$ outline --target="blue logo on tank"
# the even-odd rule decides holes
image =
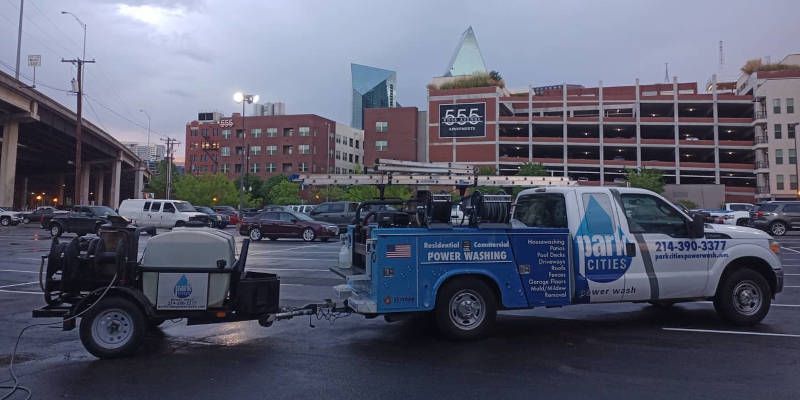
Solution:
[[[626,255],[626,245],[629,241],[620,226],[615,226],[611,217],[603,206],[592,196],[589,200],[584,216],[574,238],[578,259],[588,280],[600,283],[606,283],[615,281],[622,277],[631,265],[632,257]]]
[[[174,287],[174,293],[176,297],[183,299],[189,297],[192,293],[192,288],[187,279],[185,275],[182,275],[180,279],[179,279]]]

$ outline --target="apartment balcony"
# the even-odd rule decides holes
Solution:
[[[770,188],[767,186],[757,186],[755,192],[758,195],[769,195],[770,193]]]
[[[756,149],[757,148],[766,148],[770,145],[769,144],[768,136],[764,135],[760,135],[762,136],[755,136],[754,141]]]
[[[768,172],[769,166],[769,162],[767,161],[756,161],[755,164],[755,169],[758,170],[768,170],[762,172]]]
[[[756,110],[754,113],[754,117],[752,121],[751,120],[751,125],[762,124],[766,124],[767,122],[767,115],[766,110]]]

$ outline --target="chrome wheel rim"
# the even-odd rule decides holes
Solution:
[[[260,229],[256,228],[255,228],[250,231],[250,239],[255,240],[257,240],[261,238],[261,234]]]
[[[464,330],[470,330],[474,329],[482,323],[485,318],[485,311],[486,307],[483,298],[476,291],[465,289],[456,293],[451,299],[449,305],[449,314],[451,322],[459,329]]]
[[[772,226],[772,233],[775,235],[779,236],[785,234],[786,229],[783,223],[777,223]]]
[[[739,314],[750,316],[759,312],[762,306],[762,290],[752,281],[742,281],[736,285],[733,291],[733,303],[734,307]]]
[[[314,232],[310,229],[305,229],[303,233],[303,239],[307,241],[310,241],[314,239]]]
[[[95,317],[92,323],[92,339],[99,345],[106,349],[116,349],[121,347],[128,343],[133,336],[134,330],[131,316],[126,311],[116,308],[103,311]]]
[[[52,228],[51,226],[50,232],[52,236],[58,236],[59,232],[60,234],[60,230],[57,226],[53,226]]]
[[[2,218],[4,219],[0,219],[0,224],[4,225],[2,226],[6,226],[10,225],[10,220],[7,218]]]

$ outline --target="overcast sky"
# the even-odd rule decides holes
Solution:
[[[443,74],[461,33],[472,24],[488,68],[500,71],[511,89],[567,82],[595,86],[600,79],[605,85],[632,84],[637,76],[644,83],[663,82],[665,61],[669,63],[669,72],[683,81],[706,82],[719,68],[718,41],[724,40],[725,77],[734,79],[746,59],[769,56],[777,62],[786,54],[800,52],[800,1],[667,1],[435,1],[431,0],[353,1],[160,0],[154,1],[25,0],[22,45],[22,75],[33,76],[25,58],[29,54],[42,54],[42,66],[36,70],[38,89],[73,108],[76,99],[65,92],[76,68],[59,60],[80,55],[83,30],[71,16],[59,14],[61,10],[71,11],[87,24],[87,57],[98,62],[87,66],[85,116],[121,140],[146,141],[147,118],[139,109],[151,114],[153,131],[183,140],[186,122],[197,118],[197,111],[220,111],[228,115],[241,109],[231,98],[237,89],[260,95],[262,101],[284,101],[288,113],[312,113],[350,124],[350,62],[397,70],[399,103],[426,109],[426,86],[431,77]],[[13,74],[20,0],[0,0],[0,69]]]

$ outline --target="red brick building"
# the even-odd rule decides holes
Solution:
[[[428,147],[426,134],[427,130],[427,111],[420,111],[415,107],[397,107],[395,108],[373,108],[364,110],[364,164],[368,167],[374,165],[375,160],[379,158],[412,161],[427,162],[427,153]]]
[[[217,113],[201,113],[201,121],[192,121],[186,124],[185,157],[186,172],[196,174],[221,172],[233,179],[241,176],[243,169],[262,178],[277,174],[312,173],[327,173],[333,171],[335,163],[334,155],[336,122],[313,114],[266,116],[248,116],[243,119],[239,113],[235,113],[230,117],[224,117]]]

